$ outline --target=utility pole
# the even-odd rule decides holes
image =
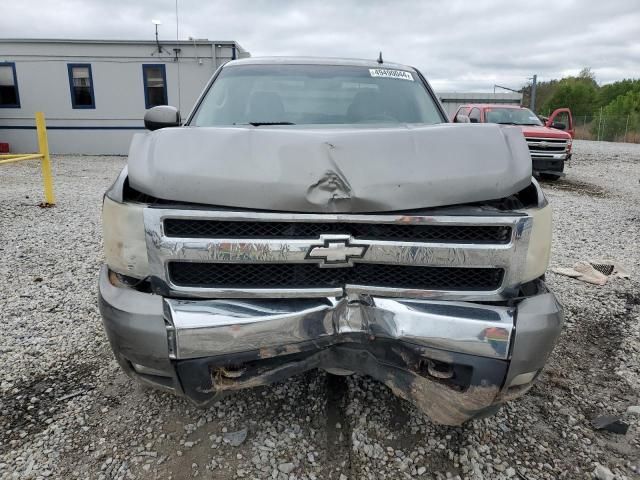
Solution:
[[[536,104],[536,100],[537,80],[537,75],[534,74],[532,78],[531,95],[531,102],[530,107],[531,109],[535,114],[536,110],[535,106]]]

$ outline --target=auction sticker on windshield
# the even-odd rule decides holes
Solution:
[[[369,69],[370,75],[373,77],[377,77],[399,79],[413,81],[415,81],[411,73],[406,71],[399,70],[385,69]]]

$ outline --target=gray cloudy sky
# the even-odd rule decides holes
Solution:
[[[489,0],[461,1],[389,0],[179,0],[180,38],[194,37],[221,40],[236,40],[254,56],[273,55],[314,55],[375,58],[381,49],[386,60],[410,64],[419,67],[437,90],[492,90],[494,83],[518,88],[535,72],[541,80],[575,74],[584,66],[592,67],[600,84],[640,75],[640,0],[561,0],[545,1]],[[153,37],[152,17],[161,20],[160,38],[175,38],[175,0],[0,0],[0,36],[5,37],[40,37],[141,39]]]

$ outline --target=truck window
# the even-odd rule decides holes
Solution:
[[[301,65],[239,65],[224,68],[209,89],[196,111],[189,125],[198,126],[229,125],[244,125],[254,123],[280,123],[301,125],[318,124],[434,124],[446,121],[426,87],[415,72],[386,68],[372,68],[362,66]]]
[[[473,108],[469,114],[469,118],[471,123],[479,123],[480,121],[480,110],[477,108]]]
[[[570,125],[569,112],[565,111],[562,111],[557,114],[553,119],[553,123],[560,123],[564,125],[566,130]]]
[[[542,124],[536,115],[531,110],[524,108],[516,108],[493,107],[485,109],[485,121],[488,123],[492,123],[516,125],[534,125],[538,126]]]
[[[458,123],[458,115],[463,115],[468,116],[468,112],[469,108],[467,107],[460,107],[453,117],[453,121],[454,123]]]

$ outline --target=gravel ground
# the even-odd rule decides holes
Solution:
[[[575,155],[563,181],[544,185],[554,209],[555,224],[552,266],[571,266],[576,260],[601,257],[615,258],[631,270],[632,280],[615,280],[600,288],[549,273],[546,279],[566,306],[566,325],[560,341],[539,383],[525,397],[509,404],[493,417],[454,428],[434,425],[410,404],[393,396],[387,388],[363,376],[335,377],[313,371],[280,384],[238,393],[202,411],[183,400],[139,387],[121,372],[111,355],[96,304],[96,278],[101,259],[100,197],[126,160],[118,157],[58,157],[54,159],[58,205],[50,210],[37,207],[41,199],[39,171],[36,162],[0,167],[0,307],[2,322],[0,350],[0,478],[182,479],[187,478],[286,478],[326,479],[395,478],[535,479],[640,478],[640,416],[626,410],[640,404],[640,145],[575,141]],[[594,415],[618,414],[631,426],[625,436],[594,430],[589,424]]]

